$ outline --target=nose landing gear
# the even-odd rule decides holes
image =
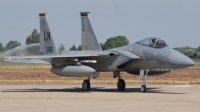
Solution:
[[[141,92],[146,92],[146,87],[147,75],[149,71],[149,69],[146,70],[142,69],[140,71],[139,80],[143,81],[143,85],[141,87]]]
[[[141,92],[146,92],[146,85],[142,85],[141,88]]]
[[[126,87],[126,84],[124,80],[122,79],[121,78],[120,72],[118,71],[114,72],[113,73],[113,78],[117,78],[118,77],[117,87],[119,91],[124,91]]]

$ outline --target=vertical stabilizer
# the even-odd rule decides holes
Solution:
[[[97,50],[102,51],[102,50],[97,39],[92,27],[92,26],[88,17],[88,13],[90,12],[80,12],[81,17],[82,31],[82,35],[81,33],[82,39],[82,50]]]
[[[56,45],[55,45],[53,37],[48,24],[47,20],[45,16],[45,13],[41,13],[39,14],[40,22],[40,50],[41,54],[58,54],[58,52],[56,48]]]

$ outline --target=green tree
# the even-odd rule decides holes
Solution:
[[[128,44],[129,43],[128,39],[124,36],[114,36],[116,37],[112,37],[108,39],[107,40],[105,43],[106,44],[99,44],[101,45],[103,50],[111,49],[114,48],[124,46]]]
[[[197,49],[197,52],[200,52],[200,45]]]
[[[37,33],[37,29],[34,29],[31,34],[31,35],[28,36],[25,43],[28,45],[38,43],[40,43],[40,33]]]
[[[26,50],[29,55],[39,55],[40,53],[40,44],[38,42],[37,44],[33,44],[26,46],[25,50]]]
[[[82,45],[79,45],[77,49],[78,50],[82,50]]]
[[[173,48],[176,50],[182,53],[191,58],[198,58],[198,53],[200,53],[200,46],[197,48],[193,48],[188,46],[186,47],[181,47]]]
[[[191,58],[198,58],[198,54],[195,50],[193,57]]]
[[[103,51],[104,50],[105,50],[118,47],[124,46],[128,44],[129,43],[128,39],[124,36],[114,36],[116,37],[112,37],[108,39],[107,40],[105,43],[104,45],[104,43],[100,43],[100,45]],[[74,44],[70,49],[71,50],[82,50],[82,46],[80,44],[77,49]]]
[[[5,49],[3,46],[3,45],[0,41],[0,52],[4,51]]]
[[[197,58],[199,58],[200,60],[200,53],[198,53]]]
[[[186,51],[185,49],[184,54],[191,58],[194,58],[195,52],[195,50],[191,49],[187,50]]]
[[[9,50],[14,48],[18,46],[22,46],[21,45],[18,41],[9,41],[6,45],[6,49]]]
[[[77,50],[75,45],[74,45],[69,49],[72,50]]]
[[[28,53],[33,55],[34,54],[38,54],[36,55],[40,54],[40,46],[34,44],[39,43],[40,43],[40,33],[37,32],[37,29],[33,29],[32,34],[31,32],[31,36],[30,34],[26,39],[26,42],[25,42],[28,46],[27,45],[26,50]],[[32,44],[34,45],[31,45]]]
[[[105,50],[104,45],[103,43],[100,43],[100,48],[101,46],[102,50]]]
[[[60,44],[59,48],[58,46],[58,51],[61,52],[63,52],[65,49],[64,44]]]

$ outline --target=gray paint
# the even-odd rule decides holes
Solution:
[[[58,52],[56,48],[56,44],[55,43],[51,32],[46,18],[45,14],[39,17],[40,19],[40,50],[41,54],[58,54]],[[47,35],[48,32],[50,34],[50,38],[45,41],[45,38],[48,38]],[[49,48],[53,49],[52,50],[52,52],[48,52]]]
[[[57,75],[72,76],[76,77],[77,76],[88,76],[89,72],[91,75],[95,70],[95,72],[108,71],[125,71],[134,74],[138,74],[141,69],[150,69],[148,74],[155,73],[160,74],[165,73],[171,71],[168,69],[175,69],[188,67],[194,65],[194,63],[191,59],[184,55],[170,48],[162,39],[154,37],[149,38],[145,39],[139,41],[122,47],[111,49],[104,51],[102,51],[93,30],[91,25],[87,16],[81,17],[82,25],[82,43],[83,47],[83,51],[66,51],[59,54],[50,54],[34,56],[13,56],[5,57],[5,60],[14,61],[15,59],[34,58],[39,58],[43,60],[52,60],[48,62],[54,66],[51,71]],[[80,63],[84,60],[94,60],[98,63]],[[46,43],[41,43],[41,46],[46,46],[50,44]],[[51,42],[54,43],[53,36]],[[53,47],[55,44],[51,44]]]
[[[88,16],[81,16],[81,22],[82,30],[81,37],[82,35],[82,50],[97,50],[102,51],[102,50],[97,39],[91,24],[88,18]],[[89,12],[81,12],[81,15],[83,14],[88,15]]]
[[[96,72],[95,70],[90,67],[82,65],[80,66],[68,66],[63,65],[59,66],[53,67],[51,69],[51,72],[57,75],[71,77],[77,77],[88,76]]]

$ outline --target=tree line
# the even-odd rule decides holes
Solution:
[[[197,48],[193,48],[188,46],[186,47],[181,47],[173,48],[176,50],[182,53],[191,58],[199,58],[200,60],[200,46]]]
[[[27,51],[29,54],[34,54],[39,55],[40,53],[40,46],[38,45],[32,46],[30,47],[30,44],[31,45],[35,44],[40,43],[40,33],[37,32],[37,29],[33,29],[33,30],[30,35],[28,35],[25,41],[25,42],[27,46],[29,45],[29,46],[29,47],[27,47],[23,50],[26,50],[22,52],[26,52],[27,55]],[[6,45],[7,46],[3,46],[3,45],[0,41],[0,52],[2,52],[13,49],[19,46],[21,46],[21,43],[20,42],[15,40],[13,40],[9,41]],[[62,51],[66,50],[65,49],[63,44],[60,44],[59,48],[58,46],[58,51],[62,52]],[[16,52],[18,51],[16,51],[11,55],[15,55],[17,54]]]
[[[129,44],[129,43],[128,39],[124,36],[116,36],[108,38],[106,42],[104,43],[100,43],[100,45],[103,51],[104,50],[110,49],[114,48],[124,46],[128,44]],[[82,46],[80,45],[76,48],[75,44],[74,46],[73,44],[72,47],[68,50],[82,50]]]
[[[6,45],[7,46],[3,46],[3,45],[0,41],[0,52],[13,49],[19,46],[21,46],[21,43],[18,41],[14,40],[10,40]],[[39,35],[41,34],[37,33],[37,31],[38,30],[34,29],[31,34],[32,35],[30,35],[27,37],[25,42],[27,46],[28,45],[38,43],[39,43]]]

